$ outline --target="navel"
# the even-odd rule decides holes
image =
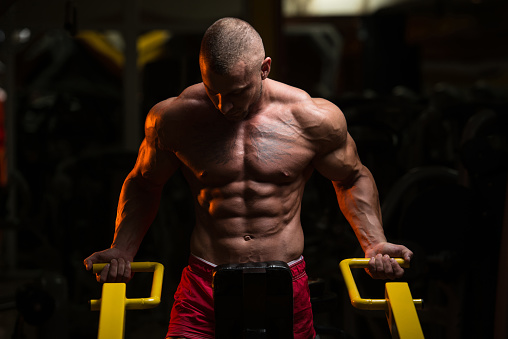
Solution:
[[[244,238],[245,242],[246,241],[252,240],[253,237],[250,235],[245,235]]]

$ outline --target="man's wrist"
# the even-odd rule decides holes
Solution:
[[[132,246],[127,245],[123,245],[119,243],[115,242],[113,242],[110,247],[113,249],[115,249],[121,252],[132,260],[134,257],[137,251],[137,248],[134,249]]]
[[[368,252],[373,251],[377,252],[377,250],[387,243],[387,242],[386,238],[382,237],[381,239],[372,240],[368,242],[368,244],[362,247],[364,251],[365,254],[367,255]]]

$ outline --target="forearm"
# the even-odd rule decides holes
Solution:
[[[341,210],[353,229],[364,251],[382,242],[386,242],[386,238],[383,231],[381,211],[377,188],[373,177],[369,170],[364,165],[354,178],[349,182],[333,182],[336,192],[339,205]]]
[[[148,229],[155,218],[159,206],[162,187],[149,185],[140,177],[129,175],[125,181],[120,196],[117,212],[115,232],[112,246],[127,252],[134,257]]]

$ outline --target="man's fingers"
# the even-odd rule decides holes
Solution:
[[[402,277],[404,273],[404,269],[396,262],[396,260],[387,255],[376,254],[376,256],[371,258],[369,262],[367,272],[375,279],[396,279]]]
[[[131,279],[132,275],[131,265],[129,261],[126,261],[125,266],[125,268],[122,281],[126,283]]]
[[[377,274],[382,278],[383,273],[384,271],[385,265],[383,260],[383,256],[381,254],[377,254],[375,258],[375,269]]]
[[[117,282],[118,275],[119,263],[117,259],[112,259],[110,263],[111,264],[108,275],[107,280],[107,282]]]
[[[403,257],[406,262],[410,262],[411,259],[413,255],[413,252],[411,250],[407,249],[407,251],[404,251],[403,256]]]
[[[86,270],[92,270],[93,268],[93,264],[98,263],[108,262],[110,260],[108,260],[101,255],[101,252],[97,252],[95,253],[94,253],[85,259],[83,263],[84,263]]]
[[[382,268],[378,269],[379,277],[381,279],[389,279],[393,274],[392,264],[390,260],[390,256],[385,254],[386,255],[382,255],[380,253],[377,257],[378,265]]]
[[[89,256],[90,257],[85,258],[83,262],[85,266],[86,270],[92,270],[93,266],[94,263],[99,261],[99,259],[97,253],[95,253]]]
[[[129,257],[127,257],[116,249],[112,248],[103,251],[94,253],[84,260],[83,262],[87,270],[91,270],[93,268],[93,264],[98,263],[107,263],[103,270],[96,275],[97,281],[103,283],[128,282],[132,276],[132,271]]]
[[[124,279],[124,274],[126,263],[124,259],[123,258],[119,258],[118,261],[117,275],[115,281],[116,282],[122,282]]]
[[[396,259],[391,259],[392,261],[392,269],[393,273],[391,279],[397,279],[402,277],[404,273],[404,269],[394,260]]]
[[[382,256],[381,254],[377,254],[376,256],[371,258],[368,265],[368,273],[375,279],[383,279],[384,277],[384,267],[383,263]]]
[[[410,262],[413,256],[413,252],[403,245],[397,245],[389,243],[385,243],[369,249],[365,252],[367,256],[371,258],[368,265],[367,272],[375,279],[394,279],[401,278],[404,273],[404,269],[396,262],[395,257],[402,257],[406,263]]]
[[[120,259],[112,259],[110,263],[106,265],[100,273],[96,274],[96,278],[98,282],[102,283],[106,283],[122,282],[126,283],[131,280],[132,274],[131,263],[122,258]]]
[[[394,275],[394,270],[397,269],[393,266],[398,266],[394,259],[391,258],[387,255],[385,255],[384,257],[383,255],[384,273],[386,278],[393,279]]]
[[[96,278],[98,282],[103,283],[107,281],[107,279],[111,264],[107,264],[100,273],[101,274],[97,273],[96,276]]]

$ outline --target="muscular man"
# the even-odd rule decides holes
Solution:
[[[163,186],[176,169],[181,169],[190,186],[194,199],[196,222],[190,241],[192,254],[177,291],[171,317],[168,338],[213,338],[213,302],[211,298],[211,271],[214,265],[229,263],[259,262],[276,260],[288,262],[294,276],[295,338],[306,339],[315,337],[303,259],[304,236],[300,220],[301,203],[305,184],[314,169],[333,182],[340,208],[353,228],[367,258],[371,258],[368,271],[373,278],[396,278],[402,276],[403,270],[391,257],[401,257],[409,261],[413,253],[404,246],[387,242],[383,232],[377,190],[371,172],[360,162],[354,141],[348,133],[345,118],[340,109],[326,100],[311,98],[305,91],[268,79],[272,60],[266,56],[261,38],[248,23],[234,18],[225,18],[214,23],[206,32],[202,41],[199,60],[203,82],[189,87],[179,96],[159,103],[149,112],[145,126],[145,134],[134,169],[125,180],[119,201],[115,234],[111,248],[93,254],[84,261],[88,270],[94,262],[110,262],[97,279],[102,282],[128,281],[131,276],[130,265],[146,232],[157,212]]]

